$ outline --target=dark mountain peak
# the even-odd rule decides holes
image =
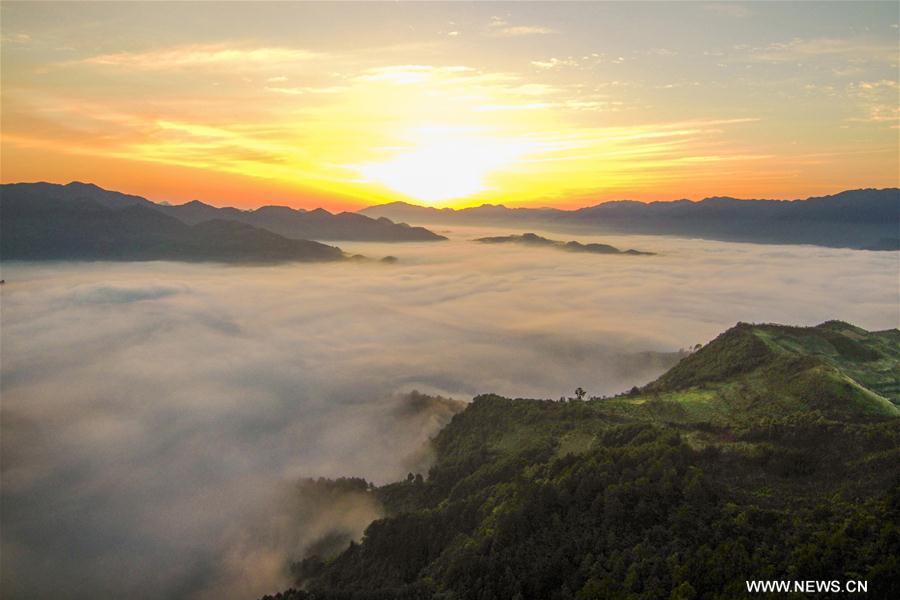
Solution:
[[[521,235],[522,241],[531,242],[535,242],[548,243],[551,241],[536,234],[528,232],[530,233],[525,233]]]
[[[79,194],[69,197],[58,195],[57,190],[31,189],[30,193],[6,195],[2,198],[3,218],[0,222],[0,257],[5,260],[108,260],[127,261],[166,260],[267,263],[289,261],[343,260],[344,256],[340,249],[311,241],[292,239],[233,220],[208,219],[192,226],[164,212],[161,206],[151,203],[115,204],[115,199],[99,194],[99,202],[93,195]],[[218,209],[198,203],[202,208],[198,212],[211,211],[214,216]]]
[[[900,188],[894,187],[890,187],[886,188],[860,188],[842,191],[832,195],[828,195],[820,197],[811,197],[807,199],[830,198],[844,198],[862,195],[891,195],[895,196],[900,194]]]
[[[108,191],[95,184],[86,182],[77,181],[73,181],[63,186],[70,189],[79,190],[85,190],[105,192]]]
[[[253,210],[252,212],[260,215],[283,216],[291,216],[300,212],[307,212],[305,211],[299,211],[290,207],[281,205],[266,205]]]
[[[74,182],[65,185],[43,182],[31,183],[5,184],[1,185],[4,215],[27,209],[29,203],[35,204],[33,209],[48,212],[63,210],[68,211],[96,211],[102,208],[117,210],[138,205],[175,219],[180,223],[191,225],[215,219],[223,219],[242,223],[295,240],[349,240],[395,242],[408,241],[437,241],[447,239],[424,228],[395,224],[390,219],[378,220],[362,214],[345,212],[335,215],[322,208],[308,211],[281,205],[267,205],[254,210],[242,210],[231,207],[218,208],[196,199],[176,206],[150,202],[145,198],[105,190],[93,184]]]
[[[597,231],[651,235],[674,235],[706,239],[755,243],[804,244],[886,251],[900,250],[900,238],[897,234],[897,223],[900,218],[900,188],[868,188],[844,191],[833,195],[794,200],[736,198],[729,196],[712,196],[699,200],[681,199],[673,201],[640,202],[628,199],[612,200],[577,209],[508,208],[491,204],[457,210],[429,208],[398,202],[365,208],[358,212],[374,217],[383,217],[413,223],[451,222],[478,225],[513,224],[532,227],[535,223],[553,229],[591,228]]]
[[[195,208],[216,208],[197,199],[192,200],[177,206]]]
[[[5,195],[10,193],[14,195],[31,197],[37,201],[52,198],[59,201],[68,202],[86,200],[90,200],[110,209],[120,209],[124,207],[137,204],[151,206],[152,202],[140,196],[130,195],[104,189],[92,183],[74,181],[67,184],[60,184],[45,182],[4,184],[0,187]]]
[[[645,203],[636,200],[626,199],[622,199],[618,200],[613,200],[605,201],[589,207],[584,208],[595,208],[605,206],[638,206],[645,205]]]
[[[432,208],[422,205],[415,204],[403,201],[394,201],[390,202],[371,206],[370,208],[384,207],[407,208]]]
[[[499,236],[480,238],[473,241],[489,244],[514,243],[533,246],[547,247],[572,252],[600,254],[652,255],[652,253],[633,250],[621,251],[613,246],[599,243],[591,243],[583,244],[577,241],[564,242],[545,238],[534,233],[526,233],[519,235]]]
[[[531,245],[553,245],[561,243],[545,238],[534,233],[525,233],[520,235],[498,236],[479,238],[474,241],[491,244],[504,243],[517,243]]]
[[[712,196],[710,197],[706,197],[699,201],[700,204],[733,204],[738,202],[747,201],[745,200],[741,200],[733,197],[727,196]]]
[[[408,241],[432,241],[446,239],[423,228],[413,228],[395,224],[389,220],[377,220],[363,214],[351,212],[332,213],[322,208],[310,210],[300,210],[281,205],[268,205],[252,210],[242,211],[231,207],[217,208],[204,205],[194,206],[164,207],[156,205],[159,209],[190,224],[212,219],[229,219],[268,230],[292,239],[383,241],[391,242]]]

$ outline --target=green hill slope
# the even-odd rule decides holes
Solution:
[[[898,332],[868,332],[845,323],[831,322],[810,328],[738,324],[643,388],[612,398],[558,401],[478,397],[432,440],[436,460],[428,475],[368,490],[388,516],[369,525],[362,540],[333,555],[300,554],[291,569],[298,587],[274,597],[284,600],[386,599],[391,598],[458,600],[731,599],[747,597],[746,580],[866,580],[870,598],[900,597],[900,423],[897,407]]]
[[[650,400],[676,402],[693,418],[761,416],[818,410],[830,415],[858,414],[900,416],[900,331],[870,332],[836,320],[814,327],[792,327],[777,325],[752,325],[740,323],[685,359],[629,400],[635,405]]]

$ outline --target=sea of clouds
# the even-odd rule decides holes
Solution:
[[[651,381],[676,359],[670,352],[707,341],[738,321],[813,324],[838,318],[872,330],[899,326],[898,254],[795,246],[768,246],[640,236],[578,237],[658,253],[657,257],[572,254],[552,249],[473,243],[474,236],[512,232],[457,228],[448,242],[405,244],[340,244],[345,250],[375,257],[395,255],[399,263],[297,264],[255,267],[173,263],[4,263],[0,316],[0,515],[2,522],[0,589],[4,598],[252,598],[290,585],[285,565],[334,528],[357,535],[381,512],[365,495],[320,502],[297,491],[302,477],[360,476],[380,484],[427,468],[427,441],[457,410],[452,402],[416,400],[412,389],[465,401],[478,393],[557,398],[581,386],[592,395],[611,394]]]

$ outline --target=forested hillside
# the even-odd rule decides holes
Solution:
[[[446,600],[731,599],[747,596],[746,580],[858,580],[867,582],[870,598],[900,597],[900,426],[897,407],[900,343],[897,330],[872,333],[838,321],[810,328],[739,324],[685,359],[653,383],[612,398],[584,398],[585,392],[557,401],[479,396],[432,440],[437,460],[424,478],[412,473],[405,481],[367,490],[383,507],[387,516],[371,524],[360,543],[351,543],[335,554],[308,552],[291,567],[298,587],[274,596],[283,599],[343,599],[432,598]]]

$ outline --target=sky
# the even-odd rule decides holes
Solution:
[[[884,2],[382,3],[156,2],[152,3],[2,2],[2,182],[79,180],[173,204],[198,199],[217,205],[252,207],[268,204],[347,210],[397,200],[451,208],[497,202],[512,206],[583,206],[614,199],[659,200],[725,195],[748,198],[801,198],[855,188],[898,186],[898,167],[898,3]]]

